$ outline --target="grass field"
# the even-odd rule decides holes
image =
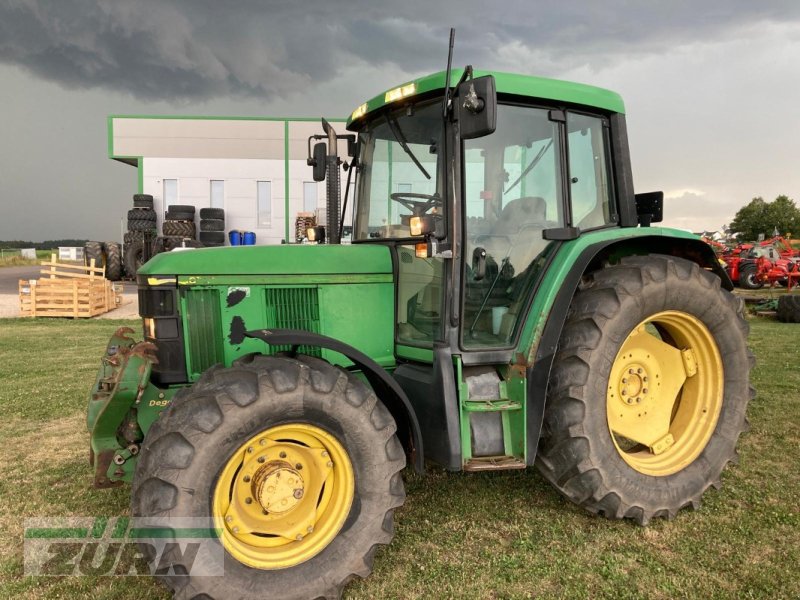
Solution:
[[[535,471],[468,475],[431,468],[425,478],[406,472],[407,502],[396,514],[396,536],[391,546],[379,551],[372,576],[349,585],[346,598],[800,598],[800,340],[800,327],[758,318],[752,320],[751,344],[759,361],[752,378],[759,394],[748,410],[752,429],[740,440],[740,463],[725,470],[722,490],[709,492],[700,511],[683,511],[673,522],[658,520],[646,528],[589,516],[560,497]],[[0,569],[0,598],[167,598],[167,593],[150,578],[22,577],[22,521],[29,516],[114,516],[128,514],[128,487],[100,491],[92,488],[84,420],[85,397],[108,337],[122,321],[0,320]]]
[[[36,250],[37,259],[30,259],[24,258],[17,252],[6,250],[0,256],[0,267],[25,266],[32,266],[40,264],[41,261],[46,260],[50,260],[52,253],[58,254],[58,249],[51,250]]]

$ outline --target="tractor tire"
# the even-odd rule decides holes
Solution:
[[[102,268],[106,266],[106,257],[104,252],[102,242],[90,241],[85,243],[84,248],[84,263],[87,267],[91,265],[91,260],[94,259],[95,263],[95,267]]]
[[[156,230],[156,222],[148,220],[128,220],[128,232],[147,232]]]
[[[194,222],[194,213],[191,213],[182,211],[168,210],[165,215],[165,221],[181,221]]]
[[[200,208],[199,213],[200,219],[217,219],[224,220],[224,209],[220,208]]]
[[[180,221],[165,221],[162,225],[162,232],[165,237],[177,237],[194,239],[196,236],[196,228],[194,222]]]
[[[195,206],[191,205],[181,205],[176,204],[168,206],[168,211],[172,212],[181,213],[192,214],[192,219],[196,211]]]
[[[265,593],[287,599],[336,598],[354,576],[367,577],[378,545],[389,543],[393,536],[393,512],[404,503],[405,493],[401,473],[406,460],[392,416],[370,389],[353,375],[317,358],[247,355],[228,368],[213,366],[192,386],[179,391],[145,436],[132,484],[132,514],[136,517],[194,518],[211,519],[221,533],[209,543],[223,545],[224,577],[202,577],[189,572],[178,552],[159,563],[180,576],[158,576],[180,598],[263,598]],[[293,494],[280,496],[265,483],[282,475],[286,484],[304,486]],[[266,534],[276,541],[271,548],[248,543],[263,539]],[[288,503],[284,510],[270,508]]]
[[[134,208],[127,211],[127,217],[128,221],[150,221],[154,222],[157,220],[156,213],[152,208]]]
[[[154,204],[153,203],[153,196],[148,194],[133,194],[133,206],[136,208],[143,208],[152,209]]]
[[[222,231],[199,231],[199,240],[206,246],[212,247],[215,246],[223,246],[225,243],[225,233]]]
[[[777,310],[777,317],[779,321],[786,323],[800,323],[800,295],[789,293],[789,294],[782,296],[778,299]]]
[[[225,222],[221,219],[204,219],[200,221],[200,231],[224,231],[225,227]]]
[[[108,280],[113,281],[119,281],[122,276],[122,262],[121,249],[119,244],[115,242],[106,242],[103,244],[106,258],[106,271],[105,275]]]
[[[645,526],[653,517],[673,518],[682,507],[699,508],[702,494],[711,486],[719,488],[721,472],[728,463],[737,461],[736,446],[739,435],[747,429],[746,406],[754,394],[748,377],[755,360],[746,345],[748,326],[743,313],[744,303],[720,287],[720,279],[690,261],[670,256],[651,255],[625,258],[619,264],[592,273],[573,298],[551,372],[537,464],[539,470],[564,496],[592,513],[612,519],[630,518]]]
[[[739,275],[739,286],[744,289],[749,289],[753,290],[762,288],[765,283],[757,278],[757,270],[758,268],[756,264],[745,264],[740,266]]]
[[[133,241],[125,245],[124,249],[123,266],[128,277],[135,278],[138,270],[144,263],[145,245],[145,241]]]

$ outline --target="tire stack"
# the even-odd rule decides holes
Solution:
[[[126,274],[129,278],[134,278],[138,269],[150,256],[150,246],[157,233],[156,214],[153,208],[153,197],[148,194],[134,194],[133,199],[134,208],[128,211],[127,218],[127,227],[128,231],[124,236],[124,243],[122,255],[122,263]]]
[[[190,205],[172,205],[166,213],[164,221],[162,225],[163,245],[165,251],[169,251],[177,247],[183,246],[185,242],[194,242],[196,238],[195,213],[195,207]]]
[[[225,244],[225,232],[224,209],[218,208],[201,208],[199,212],[200,216],[200,226],[199,239],[205,247],[222,246]]]
[[[117,281],[121,279],[122,275],[122,257],[121,248],[119,244],[115,242],[106,242],[88,241],[84,247],[84,260],[86,265],[90,266],[93,258],[95,267],[105,267],[105,278],[112,281]]]

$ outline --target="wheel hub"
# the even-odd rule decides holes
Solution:
[[[658,371],[657,365],[648,365],[637,362],[630,362],[622,370],[617,384],[618,396],[619,401],[629,407],[635,406],[647,401],[650,393],[649,385],[652,377],[651,371]]]
[[[230,459],[221,472],[214,496],[214,512],[225,548],[241,562],[260,569],[282,568],[308,560],[328,544],[338,532],[347,516],[354,496],[353,469],[345,449],[332,435],[317,427],[305,424],[288,424],[277,426],[247,440]]]
[[[660,476],[674,473],[692,462],[702,450],[713,432],[722,402],[722,371],[720,354],[714,338],[703,323],[694,316],[676,311],[664,311],[655,314],[635,327],[622,345],[611,369],[606,400],[608,425],[614,444],[626,462],[640,472]]]
[[[251,491],[264,511],[274,514],[283,514],[295,508],[304,495],[304,481],[300,472],[284,461],[271,461],[258,469],[252,478]]]

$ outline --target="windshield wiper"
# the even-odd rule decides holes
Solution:
[[[521,174],[508,189],[504,191],[504,195],[510,191],[533,169],[538,163],[544,155],[547,150],[551,147],[553,143],[552,137],[549,142],[543,147],[540,150],[530,163]]]
[[[393,135],[402,148],[427,179],[431,179],[431,177],[413,153],[408,145],[405,137],[400,129],[399,124],[393,119],[387,118],[387,123]]]

